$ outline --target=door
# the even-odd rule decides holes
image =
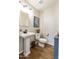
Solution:
[[[58,59],[58,55],[59,43],[59,38],[54,38],[54,59]]]

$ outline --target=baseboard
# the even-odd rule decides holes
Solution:
[[[18,53],[20,54],[24,51],[22,50]]]
[[[30,51],[26,53],[24,53],[24,56],[28,56],[31,52]]]

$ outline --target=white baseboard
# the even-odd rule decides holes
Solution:
[[[28,56],[31,52],[30,51],[26,53],[24,53],[24,56]]]
[[[18,53],[20,54],[24,51],[22,50]]]

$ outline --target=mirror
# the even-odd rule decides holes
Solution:
[[[35,27],[39,27],[39,17],[34,16],[33,26]]]
[[[28,14],[22,11],[20,11],[20,14],[19,25],[24,26],[29,26],[29,18]]]

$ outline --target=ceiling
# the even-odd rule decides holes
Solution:
[[[50,6],[53,6],[57,0],[25,0],[38,10],[43,10]]]

